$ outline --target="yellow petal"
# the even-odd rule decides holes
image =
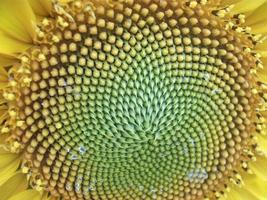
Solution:
[[[6,68],[0,67],[0,89],[1,89],[5,88],[8,84],[8,75],[6,70],[4,69]],[[1,113],[2,109],[0,107],[0,119],[1,119]],[[0,125],[2,123],[1,120],[0,121]]]
[[[264,42],[257,44],[256,49],[260,51],[265,51],[263,50],[267,51],[267,40],[264,41]]]
[[[33,10],[37,15],[44,16],[49,16],[50,12],[51,14],[52,6],[52,1],[50,0],[29,0],[29,2]]]
[[[11,56],[15,56],[16,53],[20,53],[23,52],[30,47],[30,44],[17,40],[13,38],[2,32],[0,32],[0,44],[1,42],[0,49],[0,53],[3,54]]]
[[[238,13],[245,13],[253,11],[263,4],[264,2],[265,4],[266,0],[243,0],[241,1],[240,1],[235,4],[234,3],[234,7],[231,11],[231,13],[235,14]]]
[[[230,192],[228,194],[228,198],[226,199],[235,200],[263,200],[258,198],[257,197],[248,191],[243,189],[242,187],[240,188],[236,186],[237,187],[232,188]]]
[[[266,195],[267,187],[267,182],[262,180],[261,177],[259,177],[255,175],[246,175],[247,176],[243,177],[244,179],[244,184],[243,189],[248,191],[253,195],[257,197],[258,199],[263,200],[265,196],[265,200],[267,199],[267,193]]]
[[[267,50],[260,50],[256,51],[261,54],[260,55],[264,58],[267,58]]]
[[[262,58],[260,59],[265,62],[263,63],[266,63],[267,65],[266,60],[267,62],[267,40],[265,40],[265,41],[256,45],[256,50],[258,54],[259,52]],[[266,33],[267,32],[267,28],[266,27],[264,28],[259,28],[263,30],[264,29],[266,29]],[[266,21],[265,23],[265,27],[267,25]],[[254,28],[252,31],[254,32]]]
[[[32,42],[32,37],[33,39],[35,35],[36,21],[35,16],[30,5],[27,0],[1,0],[0,7],[0,30],[19,40],[30,43]]]
[[[5,55],[0,53],[0,66],[4,66],[2,67],[7,66],[9,66],[15,63],[16,62],[17,62],[16,58],[12,56]]]
[[[18,155],[10,153],[5,152],[1,147],[0,150],[0,161],[1,165],[0,172],[0,186],[4,184],[7,180],[15,174],[18,167],[20,163],[20,159]],[[9,154],[7,157],[6,153]],[[0,193],[0,198],[1,196],[1,191]]]
[[[265,75],[261,73],[262,74],[258,74],[259,81],[263,82],[267,82],[267,75]]]
[[[7,200],[41,200],[41,196],[40,193],[35,190],[30,189],[25,191],[24,191],[17,194],[16,194]]]
[[[266,27],[267,23],[265,19],[264,21],[261,21],[255,24],[250,25],[251,29],[252,27],[252,32],[256,34],[266,34],[267,32],[267,25]]]
[[[3,151],[5,148],[5,140],[8,138],[9,134],[10,133],[5,133],[3,134],[4,133],[0,134],[0,151]]]
[[[0,149],[0,169],[4,169],[2,168],[6,167],[15,160],[16,160],[16,159],[18,156],[16,154],[8,152],[2,149]]]
[[[221,4],[226,5],[230,5],[235,4],[243,0],[222,0]]]
[[[3,78],[5,81],[8,76],[7,70],[3,67],[0,67],[0,81],[3,81]]]
[[[28,186],[27,180],[25,175],[21,173],[17,173],[13,176],[7,181],[2,185],[0,187],[0,195],[1,199],[5,200],[9,198],[15,194],[19,192],[25,191]]]
[[[254,11],[253,12],[253,13],[246,18],[246,25],[250,25],[255,24],[259,22],[263,21],[267,19],[267,12],[266,14],[267,6],[267,2],[266,2],[260,6]]]
[[[267,156],[267,136],[258,136],[257,143],[259,146],[260,150],[262,150]]]
[[[267,172],[266,168],[267,164],[267,158],[263,156],[258,156],[256,162],[251,163],[251,169],[257,176],[262,178],[262,180],[267,181]]]

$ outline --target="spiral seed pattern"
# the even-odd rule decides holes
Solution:
[[[30,51],[37,59],[30,59],[31,81],[29,87],[24,87],[19,104],[20,116],[25,122],[17,131],[17,137],[25,149],[25,162],[53,195],[60,195],[65,199],[200,199],[206,197],[215,198],[217,192],[223,189],[242,161],[243,149],[249,145],[251,132],[255,129],[253,123],[257,98],[252,92],[255,82],[250,72],[251,65],[255,65],[255,58],[243,49],[250,44],[249,39],[231,30],[223,29],[224,20],[211,14],[210,10],[195,2],[156,0],[128,0],[110,5],[94,4],[95,9],[93,14],[85,2],[79,1],[69,5],[68,10],[72,19],[67,22],[67,17],[59,11],[57,21],[43,21],[43,26],[50,27],[56,33],[52,39],[55,43],[42,43],[39,49]]]

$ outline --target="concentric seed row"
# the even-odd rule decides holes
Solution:
[[[21,106],[26,123],[22,130],[17,131],[26,147],[26,158],[32,161],[34,173],[40,172],[50,191],[55,195],[59,193],[66,199],[194,199],[206,196],[214,197],[213,189],[222,188],[227,179],[222,178],[232,174],[232,170],[237,166],[241,155],[241,146],[246,145],[251,121],[254,100],[250,91],[252,81],[248,69],[252,60],[243,53],[240,38],[222,29],[219,20],[200,7],[193,9],[180,3],[169,3],[162,1],[135,0],[116,4],[113,8],[99,7],[96,11],[96,18],[85,13],[75,13],[75,22],[60,33],[62,38],[58,44],[44,45],[41,50],[48,60],[38,62],[32,61],[32,82],[30,88],[24,90]]]

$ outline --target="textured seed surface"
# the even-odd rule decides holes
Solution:
[[[20,103],[21,117],[26,123],[16,132],[25,147],[25,159],[32,162],[33,173],[39,172],[52,195],[60,194],[66,199],[199,199],[205,197],[214,198],[213,190],[222,189],[235,168],[239,165],[242,155],[242,148],[248,145],[254,115],[255,101],[251,92],[254,81],[249,72],[249,68],[254,58],[243,52],[244,42],[241,37],[221,27],[222,20],[211,15],[200,6],[193,9],[182,3],[171,3],[167,1],[137,0],[130,0],[111,7],[99,5],[94,16],[82,11],[75,11],[74,21],[68,28],[56,32],[61,39],[58,43],[41,45],[40,53],[47,59],[31,62],[32,80],[29,89],[24,89]]]

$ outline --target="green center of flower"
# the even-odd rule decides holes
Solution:
[[[38,59],[31,60],[31,82],[29,87],[23,89],[20,101],[21,117],[26,123],[16,132],[25,149],[25,160],[29,161],[34,174],[38,173],[48,190],[54,195],[60,195],[67,199],[197,199],[205,197],[215,198],[217,191],[224,190],[224,185],[244,160],[242,149],[250,144],[249,136],[254,128],[253,121],[255,117],[255,98],[251,91],[255,84],[250,73],[250,66],[254,64],[254,59],[249,53],[243,52],[247,41],[233,31],[222,28],[223,22],[198,5],[197,6],[181,2],[138,0],[130,0],[123,3],[117,3],[112,6],[95,5],[96,9],[93,15],[88,6],[78,2],[69,7],[70,15],[59,13],[52,29],[56,43],[42,43],[38,50],[32,50],[32,56],[39,52]],[[50,27],[50,21],[43,21],[43,27]]]

